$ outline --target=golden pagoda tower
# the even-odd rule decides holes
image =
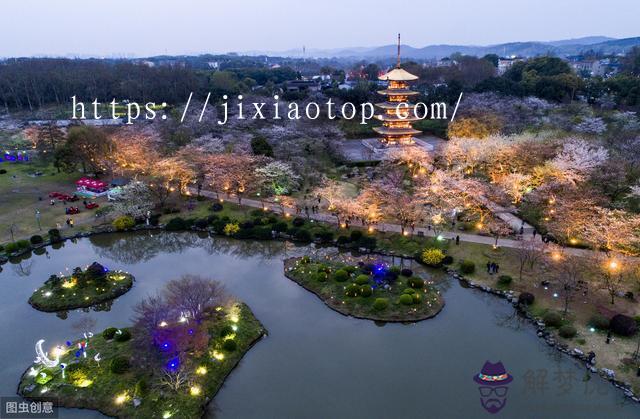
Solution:
[[[376,115],[376,118],[383,122],[383,126],[373,128],[376,133],[383,135],[381,141],[387,145],[399,145],[413,144],[414,140],[413,136],[422,132],[417,130],[412,127],[412,123],[419,120],[413,113],[414,106],[408,102],[408,98],[419,93],[409,89],[409,83],[418,79],[418,77],[401,68],[400,53],[400,34],[398,34],[397,61],[396,67],[387,73],[379,77],[379,80],[389,81],[386,90],[377,91],[380,94],[387,97],[386,101],[375,105],[382,109],[384,113]],[[408,106],[401,106],[398,113],[397,111],[399,103],[407,103]],[[397,117],[399,112],[402,118]]]

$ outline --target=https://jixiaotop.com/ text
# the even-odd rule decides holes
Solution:
[[[199,123],[213,115],[218,125],[225,125],[231,120],[297,120],[305,119],[314,120],[322,118],[355,120],[364,125],[382,113],[396,115],[397,121],[430,119],[443,120],[448,119],[448,111],[446,102],[423,103],[387,102],[386,108],[376,111],[376,106],[370,102],[355,104],[351,102],[337,103],[330,99],[323,102],[306,101],[302,103],[282,101],[278,95],[273,96],[273,100],[266,102],[245,102],[242,94],[232,99],[224,94],[219,102],[212,103],[210,93],[204,102],[196,104],[192,92],[183,106],[175,107],[182,123],[188,115],[195,114]],[[143,103],[114,99],[110,102],[104,103],[97,100],[85,101],[71,96],[71,120],[101,120],[106,119],[119,120],[128,125],[140,120],[149,121],[158,119],[167,120],[167,110],[171,107],[164,103],[149,102]],[[455,115],[459,101],[451,115]]]

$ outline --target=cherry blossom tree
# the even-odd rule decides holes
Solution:
[[[554,168],[558,170],[563,181],[574,185],[585,180],[588,175],[600,166],[605,163],[609,156],[608,151],[602,147],[598,146],[593,146],[584,140],[576,138],[572,138],[564,142],[562,150],[550,163]]]
[[[123,185],[121,192],[116,196],[116,200],[112,205],[112,210],[115,215],[129,215],[135,218],[145,217],[147,213],[153,209],[153,196],[149,187],[141,181],[134,181],[124,186]]]

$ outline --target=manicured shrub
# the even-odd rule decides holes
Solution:
[[[128,371],[130,367],[129,361],[126,357],[122,356],[115,356],[110,362],[110,371],[115,374],[122,374]]]
[[[313,279],[318,282],[326,282],[328,276],[327,273],[323,272],[317,272],[313,274]]]
[[[131,339],[131,334],[129,330],[125,329],[120,329],[120,333],[116,332],[114,337],[115,341],[122,342],[123,342],[127,341]]]
[[[315,238],[320,240],[321,242],[325,243],[332,242],[334,238],[334,233],[331,231],[327,230],[323,230],[315,233]]]
[[[535,296],[532,294],[527,292],[523,292],[519,295],[518,302],[519,304],[524,305],[528,305],[526,306],[533,304],[535,300]]]
[[[412,276],[413,275],[413,271],[411,269],[407,268],[403,268],[400,273],[401,273],[401,275],[406,277],[408,278]]]
[[[377,311],[381,311],[385,310],[388,306],[388,299],[384,298],[376,298],[373,304],[373,308]]]
[[[424,287],[424,280],[418,277],[410,277],[412,278],[408,278],[407,283],[408,286],[415,289],[419,289]]]
[[[232,352],[236,350],[237,348],[237,342],[233,339],[225,339],[222,346],[225,351]]]
[[[416,290],[412,288],[408,288],[404,289],[402,293],[405,294],[407,294],[411,295],[417,292],[416,291]]]
[[[442,263],[444,265],[450,265],[452,264],[454,260],[452,256],[448,255],[447,255],[443,258]]]
[[[365,298],[371,296],[373,291],[372,292],[372,288],[368,285],[362,285],[360,288],[360,296],[365,297]]]
[[[510,285],[512,281],[512,277],[508,275],[501,275],[500,277],[499,275],[498,281],[497,281],[499,285],[506,286]]]
[[[588,323],[588,325],[598,330],[605,330],[609,329],[610,322],[609,318],[598,313],[593,315],[590,319]]]
[[[349,274],[344,270],[342,269],[338,269],[333,275],[333,279],[338,282],[344,282],[349,278]]]
[[[348,274],[352,274],[356,272],[357,268],[355,266],[349,265],[343,268]]]
[[[340,245],[345,245],[349,243],[350,242],[350,238],[346,236],[342,235],[337,238],[337,244]]]
[[[421,259],[424,264],[431,266],[439,266],[442,262],[445,256],[442,250],[435,248],[427,248],[422,252]]]
[[[413,300],[412,295],[406,294],[402,294],[399,298],[399,302],[404,305],[411,305],[413,304]]]
[[[178,231],[185,230],[186,228],[186,224],[184,219],[180,217],[175,217],[171,219],[170,219],[168,223],[166,224],[165,229],[169,231]]]
[[[414,304],[418,304],[421,302],[422,298],[422,294],[418,292],[416,292],[412,294],[411,295]]]
[[[141,378],[136,382],[135,389],[135,395],[139,397],[144,396],[148,393],[149,389],[149,385],[146,379],[145,378]]]
[[[16,243],[19,249],[23,250],[29,248],[30,246],[30,245],[29,241],[25,240],[18,240]]]
[[[88,279],[96,279],[101,278],[105,275],[107,271],[105,267],[97,262],[93,262],[86,270],[85,273],[85,277]]]
[[[635,320],[631,317],[621,314],[615,314],[612,318],[610,322],[610,330],[615,333],[622,336],[633,336],[637,331],[638,326]]]
[[[8,243],[4,246],[6,254],[7,253],[11,253],[15,252],[19,250],[18,244],[15,242],[10,242],[12,243]]]
[[[358,230],[353,230],[350,235],[350,237],[351,241],[356,242],[358,242],[363,236],[363,235],[362,231]]]
[[[359,295],[361,289],[359,285],[353,284],[349,284],[345,289],[345,295],[349,297],[355,297]]]
[[[128,229],[129,229],[135,226],[135,221],[133,217],[125,215],[118,217],[112,222],[113,227],[118,231],[122,231]]]
[[[221,337],[225,337],[233,334],[234,332],[234,331],[231,325],[226,325],[221,329],[220,334]]]
[[[377,241],[375,237],[369,236],[363,236],[358,242],[359,247],[365,248],[371,251],[375,249],[377,245]]]
[[[194,222],[194,226],[199,229],[206,229],[209,224],[209,223],[208,219],[204,218],[200,218],[202,219],[198,219]]]
[[[226,236],[230,236],[235,234],[239,232],[240,228],[238,224],[236,223],[229,223],[224,226],[223,232]]]
[[[281,221],[276,223],[275,223],[273,227],[273,230],[277,232],[286,232],[288,228],[288,226],[286,222]]]
[[[5,169],[0,169],[0,174],[6,174],[7,172],[7,170]]]
[[[300,217],[293,218],[292,225],[296,227],[301,227],[305,224],[305,220],[304,219]]]
[[[59,240],[61,236],[59,230],[54,228],[55,229],[51,229],[48,231],[48,235],[50,239],[50,240],[55,241]]]
[[[470,274],[474,272],[475,270],[475,263],[472,261],[467,260],[463,260],[460,264],[460,271],[465,274]]]
[[[110,340],[114,338],[114,336],[118,329],[114,327],[109,327],[102,332],[102,335],[105,340]]]
[[[240,228],[243,229],[252,229],[254,226],[254,222],[250,220],[246,220],[240,223],[239,224]]]
[[[43,240],[42,236],[38,235],[32,235],[30,239],[31,244],[35,245],[43,243],[44,240]]]
[[[577,331],[575,327],[567,324],[568,325],[564,325],[559,328],[559,334],[561,337],[569,339],[575,337],[577,333]]]
[[[545,313],[543,317],[543,320],[546,326],[551,327],[559,327],[562,323],[562,318],[560,314],[554,311],[550,311],[546,313]]]
[[[210,210],[214,212],[219,212],[223,210],[223,204],[219,202],[218,202],[211,204]]]
[[[293,235],[294,239],[295,239],[302,242],[310,242],[312,238],[311,234],[308,229],[303,228],[299,228]]]
[[[355,283],[359,285],[365,285],[369,283],[369,276],[364,274],[361,274],[357,276],[355,280]]]

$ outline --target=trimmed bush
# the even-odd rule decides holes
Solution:
[[[15,242],[10,242],[12,243],[8,243],[4,246],[6,254],[7,253],[12,253],[17,251],[18,250],[19,250],[18,244]]]
[[[198,219],[194,222],[194,226],[199,229],[206,229],[209,223],[209,221],[205,218],[201,218],[203,219]]]
[[[412,295],[406,294],[402,294],[399,298],[399,302],[404,305],[411,305],[413,304],[413,300]]]
[[[326,282],[328,276],[327,273],[323,272],[317,272],[313,274],[313,279],[318,282]]]
[[[30,245],[29,241],[25,240],[18,240],[16,243],[19,249],[23,250],[29,248],[30,246]]]
[[[350,237],[351,241],[356,242],[358,242],[363,236],[363,235],[362,231],[358,230],[353,230],[350,235]]]
[[[607,317],[600,314],[594,314],[590,319],[588,323],[588,325],[598,330],[605,330],[609,329],[610,321]]]
[[[234,331],[231,325],[226,325],[221,329],[220,333],[220,337],[225,337],[233,334],[234,332]]]
[[[552,311],[548,311],[550,312],[545,313],[543,317],[543,320],[546,326],[551,327],[560,327],[562,323],[562,318],[560,314],[556,312]]]
[[[377,244],[377,240],[375,237],[369,236],[363,236],[358,242],[359,246],[367,249],[371,251],[372,251],[376,248]]]
[[[638,326],[634,318],[621,314],[617,314],[613,316],[610,322],[610,330],[615,333],[622,336],[633,336],[637,331]]]
[[[368,285],[362,285],[360,288],[360,296],[365,297],[365,298],[371,296],[373,292],[371,287]]]
[[[305,224],[305,220],[304,219],[300,217],[293,218],[292,225],[296,227],[301,227]]]
[[[499,285],[506,286],[510,285],[512,281],[512,277],[508,275],[501,275],[500,277],[499,275],[498,281],[497,281]]]
[[[180,217],[175,217],[171,219],[170,219],[168,223],[166,224],[165,229],[169,231],[178,231],[185,230],[186,228],[186,224],[184,219]]]
[[[131,339],[131,334],[129,330],[125,329],[120,329],[120,333],[116,332],[114,337],[115,341],[122,342],[123,342],[127,341]]]
[[[404,289],[402,293],[404,294],[408,294],[411,295],[416,293],[416,290],[412,288],[407,288],[405,289]]]
[[[110,362],[110,371],[115,374],[122,374],[128,371],[130,367],[129,361],[126,357],[122,356],[115,356]]]
[[[430,266],[439,266],[442,262],[445,256],[442,250],[435,248],[427,248],[422,252],[421,257],[422,262]]]
[[[48,231],[48,235],[51,241],[55,241],[53,242],[60,240],[61,237],[60,232],[58,229],[51,229]]]
[[[211,204],[210,210],[214,212],[219,212],[223,210],[223,206],[222,203],[218,202]]]
[[[293,235],[294,239],[304,242],[310,242],[312,239],[311,234],[308,230],[304,228],[299,228]]]
[[[359,285],[353,284],[349,284],[345,289],[345,295],[349,297],[357,297],[359,294],[361,289]]]
[[[443,258],[442,263],[444,265],[450,265],[452,264],[454,260],[452,256],[448,255],[447,255]]]
[[[528,305],[526,306],[533,304],[535,300],[535,296],[532,294],[527,292],[523,292],[519,295],[518,302],[518,303],[524,305]]]
[[[337,244],[340,245],[345,245],[349,243],[350,242],[350,238],[346,236],[342,235],[337,238]]]
[[[146,379],[142,378],[136,382],[135,389],[135,395],[140,396],[138,397],[143,396],[147,394],[149,389],[149,385]]]
[[[414,292],[416,293],[411,294],[413,301],[414,304],[418,304],[421,302],[422,298],[422,294],[418,292]]]
[[[109,340],[113,339],[115,334],[118,329],[114,327],[109,327],[102,332],[102,335],[105,340]]]
[[[474,272],[475,270],[475,263],[472,261],[467,260],[463,260],[460,264],[460,269],[462,273],[466,274],[470,274]]]
[[[278,222],[273,225],[273,229],[274,231],[282,233],[282,232],[286,232],[288,228],[288,226],[286,222],[281,221],[279,222]]]
[[[381,311],[386,309],[388,306],[388,299],[384,298],[376,298],[373,304],[373,308],[377,311]]]
[[[352,274],[356,272],[357,268],[355,266],[349,265],[343,268],[347,273]]]
[[[425,283],[426,282],[422,279],[418,277],[412,277],[407,280],[407,285],[412,288],[416,289],[420,289],[424,287]]]
[[[359,285],[365,285],[369,283],[369,276],[364,274],[360,274],[362,275],[358,275],[355,280],[355,283]]]
[[[230,236],[235,234],[239,232],[240,230],[240,226],[236,223],[229,223],[224,226],[223,231],[223,232],[226,236]]]
[[[32,235],[30,239],[31,244],[35,245],[43,243],[44,240],[43,240],[42,236],[38,235]]]
[[[222,346],[225,351],[232,352],[236,350],[237,348],[237,343],[235,340],[231,339],[225,339]]]
[[[114,220],[112,224],[114,228],[118,231],[122,231],[128,229],[129,229],[135,226],[135,221],[133,217],[125,215],[118,217]]]
[[[332,231],[324,230],[315,233],[315,238],[319,240],[324,243],[332,242],[334,238],[334,234]]]
[[[559,334],[561,337],[569,339],[575,337],[577,333],[577,331],[575,327],[571,325],[564,325],[559,328]]]
[[[413,271],[411,269],[405,268],[403,270],[402,268],[400,274],[408,278],[412,276],[413,275]]]
[[[345,270],[339,269],[333,275],[333,279],[338,282],[345,282],[349,277],[349,275]]]

